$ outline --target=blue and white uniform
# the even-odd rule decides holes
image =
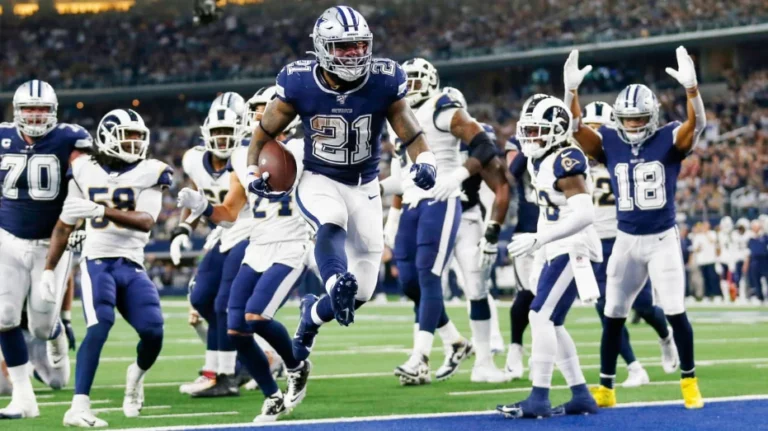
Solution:
[[[57,303],[43,302],[41,294],[35,292],[40,283],[40,276],[44,269],[49,239],[60,214],[69,187],[65,178],[73,151],[91,149],[93,140],[86,130],[79,126],[61,123],[36,140],[31,146],[27,144],[16,125],[3,122],[0,126],[0,180],[3,184],[3,192],[0,201],[0,301],[0,330],[17,327],[21,321],[22,309],[26,301],[30,332],[38,338],[46,339],[51,335],[60,310],[72,254],[66,251],[55,270],[57,289]]]
[[[515,228],[515,233],[536,233],[539,214],[539,209],[532,184],[532,179],[527,169],[528,160],[523,153],[519,141],[514,137],[510,137],[505,146],[505,152],[513,151],[518,152],[509,169],[516,182],[516,194],[518,198],[517,207],[517,222]],[[534,256],[530,255],[516,257],[513,261],[513,265],[518,287],[522,289],[535,292],[535,285],[531,285],[535,280],[535,274],[533,274]]]

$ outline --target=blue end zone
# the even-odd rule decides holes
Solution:
[[[268,427],[283,431],[385,431],[394,430],[403,431],[488,430],[509,428],[517,431],[536,430],[582,430],[587,428],[625,431],[672,430],[678,431],[689,430],[703,431],[708,430],[717,431],[733,429],[768,429],[768,400],[751,400],[708,403],[701,410],[687,410],[680,405],[671,405],[604,409],[597,415],[560,417],[541,420],[516,420],[506,419],[498,414],[477,414],[405,419],[350,421],[333,422],[326,419],[317,424],[309,424],[291,425],[289,421],[272,424]],[[262,429],[258,426],[234,427],[218,426],[214,428],[194,428],[200,429],[240,431],[246,429]]]

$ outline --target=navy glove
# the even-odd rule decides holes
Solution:
[[[428,190],[434,187],[436,182],[436,168],[432,165],[424,163],[416,163],[412,165],[410,172],[411,178],[416,186],[424,190]]]
[[[75,352],[76,348],[76,340],[74,331],[70,320],[62,319],[62,323],[68,340],[69,349]]]
[[[265,172],[259,176],[252,172],[248,173],[248,192],[252,193],[264,198],[278,199],[290,194],[291,190],[281,192],[272,190],[268,183],[269,173]]]

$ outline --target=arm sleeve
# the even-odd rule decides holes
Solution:
[[[591,196],[586,193],[579,193],[567,199],[568,206],[572,209],[572,213],[563,221],[554,225],[549,226],[547,230],[537,233],[537,238],[542,245],[576,234],[594,222],[594,209]]]
[[[562,150],[556,157],[554,161],[554,166],[555,184],[553,184],[553,188],[559,191],[557,185],[557,181],[562,178],[577,175],[586,175],[589,166],[586,157],[583,152],[575,148]]]
[[[433,121],[435,126],[438,130],[446,133],[450,133],[450,125],[453,117],[457,109],[464,108],[462,103],[457,96],[451,93],[444,93],[436,100],[433,116]]]
[[[75,134],[76,139],[73,146],[77,149],[91,149],[93,146],[93,140],[89,132],[83,128],[79,128]]]
[[[516,180],[521,180],[524,174],[527,170],[527,159],[520,151],[515,157],[512,162],[510,166],[510,172]]]
[[[137,199],[135,210],[139,212],[146,212],[156,221],[162,208],[163,195],[162,186],[158,185],[157,186],[141,191]]]
[[[173,172],[171,168],[166,165],[159,175],[156,186],[165,187],[170,187],[173,182]]]
[[[73,199],[85,199],[84,195],[74,179],[70,177],[68,184],[68,193],[64,203]],[[62,213],[60,216],[60,220],[69,225],[74,225],[77,223],[77,219],[64,216]]]

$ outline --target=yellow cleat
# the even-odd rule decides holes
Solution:
[[[681,388],[685,406],[688,409],[696,409],[704,407],[704,401],[698,386],[698,380],[695,376],[691,378],[682,378],[680,382],[681,384]]]
[[[604,386],[600,385],[601,386],[590,387],[590,392],[595,400],[598,406],[602,408],[609,407],[614,407],[616,404],[616,398],[615,389],[610,389]]]

